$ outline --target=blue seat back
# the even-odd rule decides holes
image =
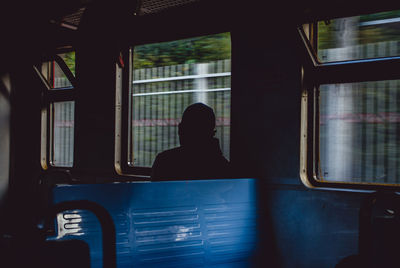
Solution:
[[[52,192],[54,204],[65,201],[74,200],[88,200],[98,203],[108,210],[114,221],[116,232],[117,263],[118,267],[247,267],[251,266],[257,245],[257,220],[256,181],[252,179],[225,179],[217,180],[112,183],[104,184],[61,185],[54,188]],[[88,211],[75,210],[65,212],[57,216],[57,236],[53,239],[82,239],[90,245],[92,268],[102,267],[102,252],[101,227],[94,214]]]

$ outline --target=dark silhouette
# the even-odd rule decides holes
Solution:
[[[179,140],[181,146],[176,148],[165,151],[157,155],[152,168],[152,180],[178,179],[195,179],[218,178],[229,177],[229,163],[224,157],[220,149],[218,139],[214,138],[215,132],[215,117],[213,109],[202,103],[196,103],[187,107],[183,114],[181,122],[178,127]]]

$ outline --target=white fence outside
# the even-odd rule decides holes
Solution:
[[[157,153],[178,146],[179,142],[177,127],[184,109],[192,103],[201,102],[206,104],[213,108],[216,116],[216,136],[220,141],[221,148],[225,157],[229,158],[230,132],[230,60],[221,60],[216,62],[193,64],[187,64],[135,70],[131,95],[132,126],[131,131],[131,140],[130,163],[136,166],[151,166]]]

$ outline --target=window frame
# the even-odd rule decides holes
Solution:
[[[41,149],[40,162],[43,170],[71,170],[74,166],[74,161],[71,167],[60,166],[54,165],[52,160],[54,147],[53,144],[54,129],[53,122],[53,114],[51,110],[52,104],[59,102],[75,101],[76,89],[77,83],[76,78],[64,61],[58,54],[73,52],[73,49],[58,50],[55,54],[43,56],[40,60],[40,63],[36,66],[34,66],[34,70],[39,77],[43,84],[42,91],[41,120]],[[51,64],[52,62],[56,62],[69,81],[71,86],[56,88],[52,88],[47,77],[42,74],[42,68],[43,64]],[[74,127],[74,139],[75,141],[76,132]],[[75,112],[73,117],[76,117]]]
[[[116,111],[115,120],[116,124],[115,129],[115,149],[114,164],[117,175],[133,177],[133,180],[151,180],[151,167],[134,166],[129,164],[128,150],[128,146],[131,146],[131,151],[133,148],[130,140],[131,122],[130,104],[131,105],[130,91],[133,79],[132,66],[133,68],[132,56],[133,50],[135,46],[156,43],[175,41],[202,36],[228,32],[230,33],[231,43],[232,45],[232,31],[217,27],[219,28],[212,31],[200,31],[195,33],[191,33],[172,35],[167,38],[157,39],[145,39],[138,41],[131,42],[130,46],[123,49],[120,54],[118,64],[116,64]],[[232,59],[233,49],[231,45],[231,57]],[[231,79],[231,93],[232,91],[232,84],[233,79]]]
[[[300,178],[304,185],[310,188],[331,188],[363,190],[392,189],[399,190],[400,184],[394,184],[354,182],[332,182],[319,180],[318,166],[319,168],[319,149],[319,86],[326,84],[348,83],[359,82],[376,81],[400,79],[400,56],[385,57],[355,60],[341,61],[321,63],[318,59],[316,51],[317,43],[317,22],[306,25],[308,28],[308,33],[304,30],[304,26],[298,27],[298,31],[301,47],[302,45],[302,61],[303,59],[301,88],[302,92],[301,103],[301,120],[300,163]]]
[[[132,66],[132,61],[131,56],[132,50],[135,45],[133,43],[130,47],[126,48],[120,53],[119,62],[116,66],[116,109],[115,154],[115,170],[119,175],[128,176],[133,176],[140,180],[145,179],[150,179],[151,172],[151,168],[145,167],[133,167],[128,164],[128,146],[131,146],[129,137],[130,133],[130,119],[131,115],[130,110],[130,88],[132,81],[132,74],[131,70]]]

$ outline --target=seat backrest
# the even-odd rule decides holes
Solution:
[[[208,267],[247,267],[251,266],[257,247],[257,222],[256,179],[222,179],[213,180],[146,182],[117,183],[85,185],[64,185],[56,186],[53,190],[53,203],[71,200],[80,200],[85,199],[99,204],[108,210],[112,217],[116,228],[117,252],[117,267]],[[101,267],[101,229],[93,214],[85,211],[76,210],[65,212],[57,217],[58,231],[56,239],[68,239],[72,237],[86,241],[89,245],[91,250],[92,267]]]

